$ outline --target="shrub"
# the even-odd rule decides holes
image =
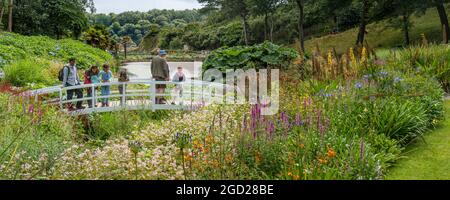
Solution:
[[[252,46],[239,46],[228,48],[221,48],[214,51],[207,57],[203,64],[203,70],[205,71],[209,69],[218,69],[224,72],[228,69],[245,69],[250,68],[263,69],[267,67],[280,68],[287,68],[291,61],[297,58],[298,54],[294,49],[287,48],[279,46],[269,42],[264,43]]]
[[[9,65],[4,68],[5,76],[5,80],[9,82],[15,86],[23,87],[28,86],[37,86],[48,85],[54,83],[55,77],[49,77],[49,73],[46,73],[46,69],[50,66],[50,62],[44,60],[38,59],[28,59],[24,60],[21,60]]]

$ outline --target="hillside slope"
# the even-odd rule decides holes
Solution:
[[[424,34],[429,42],[437,42],[441,41],[441,27],[438,14],[435,9],[429,9],[423,16],[413,16],[411,18],[413,26],[410,32],[411,42],[415,44],[422,42],[421,34]],[[392,29],[387,21],[382,21],[380,22],[371,24],[367,27],[368,31],[367,38],[369,45],[375,48],[388,48],[399,47],[404,44],[404,37],[401,29]],[[306,49],[309,51],[313,49],[318,45],[322,49],[326,50],[336,48],[337,52],[340,53],[344,52],[350,47],[354,46],[358,32],[357,28],[356,28],[334,35],[329,35],[324,37],[311,39],[306,42]]]
[[[80,66],[86,68],[91,64],[107,62],[111,60],[112,56],[105,51],[94,48],[82,42],[70,39],[56,40],[43,36],[23,36],[18,34],[8,33],[0,33],[0,68],[24,59],[44,59],[50,61],[55,61],[66,62],[69,58],[73,57],[77,59]]]

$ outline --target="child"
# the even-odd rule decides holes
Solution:
[[[173,76],[172,81],[178,83],[184,82],[186,81],[186,77],[183,71],[183,67],[181,66],[180,65],[177,69],[177,73]],[[181,98],[182,96],[183,90],[183,86],[179,84],[177,84],[175,88],[175,92],[177,95],[178,93]]]
[[[84,84],[95,84],[100,83],[99,76],[98,78],[99,72],[98,66],[94,66],[96,65],[92,66],[91,67],[91,68],[85,72],[84,77]],[[90,88],[87,88],[87,97],[93,97],[96,91],[96,89],[92,90],[91,86]],[[88,100],[89,109],[93,107],[93,102],[92,100]]]
[[[110,66],[106,64],[104,65],[103,66],[103,71],[100,72],[99,76],[102,82],[105,83],[109,83],[111,80],[113,76],[111,71],[110,70]],[[104,96],[109,96],[110,94],[110,90],[111,86],[107,85],[109,86],[101,86],[101,95]],[[109,98],[102,98],[102,107],[108,107],[109,105]]]
[[[127,69],[123,68],[123,70],[122,68],[119,74],[119,78],[118,81],[123,83],[124,82],[129,82],[129,78],[128,74]],[[122,84],[118,86],[119,92],[122,96],[123,95],[126,93],[126,85],[122,85]],[[121,106],[124,105],[125,101],[124,103],[124,98],[121,98],[121,104],[120,104]]]

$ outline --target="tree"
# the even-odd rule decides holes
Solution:
[[[123,45],[125,56],[125,60],[127,57],[127,50],[129,45],[134,43],[133,42],[133,41],[130,36],[125,36],[121,38],[121,44]]]
[[[283,0],[247,0],[247,4],[249,5],[251,13],[258,16],[260,15],[264,16],[264,37],[266,41],[270,38],[271,41],[273,41],[273,23],[274,25],[273,18],[273,14],[276,10],[282,1]],[[270,28],[269,25],[269,17],[271,19]]]
[[[298,27],[299,35],[300,49],[304,54],[305,50],[305,35],[304,31],[305,17],[305,5],[308,3],[310,3],[309,0],[290,0],[296,5],[298,12]]]
[[[318,18],[319,20],[324,21],[330,21],[330,18],[333,24],[333,28],[331,32],[335,33],[340,32],[340,22],[339,17],[341,17],[352,9],[352,0],[332,0],[334,1],[326,0],[317,0],[313,2],[316,4],[310,8],[311,15],[315,16],[316,20]]]
[[[218,9],[223,13],[228,16],[238,16],[241,18],[243,26],[243,36],[245,44],[247,45],[249,44],[251,32],[249,28],[248,18],[249,16],[249,9],[246,1],[240,0],[198,0],[200,4],[201,3],[206,4],[206,7],[217,9]]]
[[[158,35],[159,35],[160,30],[158,26],[156,25],[152,25],[148,33],[143,37],[142,41],[139,46],[140,46],[140,49],[145,50],[143,51],[149,52],[158,47],[159,41]]]
[[[443,43],[447,44],[449,43],[450,29],[448,18],[445,7],[444,8],[444,3],[446,3],[449,1],[445,0],[433,0],[432,2],[436,8],[438,12],[442,28],[443,42]]]
[[[0,0],[0,31],[3,30],[4,26],[3,28],[3,17],[5,9],[7,5],[7,4],[6,0]]]
[[[363,45],[364,41],[365,41],[366,31],[366,27],[369,21],[369,11],[372,5],[372,0],[357,0],[360,4],[361,5],[360,14],[360,22],[358,34],[356,44],[357,46]]]
[[[8,11],[9,9],[8,13],[9,11],[8,26],[8,31],[11,32],[12,32],[13,22],[13,8],[14,2],[13,0],[9,0]]]
[[[417,11],[421,8],[423,4],[422,0],[411,0],[407,1],[399,0],[393,0],[391,5],[393,12],[389,12],[393,15],[389,20],[393,28],[399,28],[402,30],[404,37],[404,45],[409,46],[411,42],[410,41],[410,36],[409,32],[413,25],[410,19],[413,14],[415,13],[420,14],[420,12],[415,12]]]
[[[88,44],[94,47],[99,48],[103,50],[107,50],[111,47],[112,41],[110,34],[104,26],[96,25],[97,26],[90,27],[87,31],[83,33],[83,38],[86,42]]]

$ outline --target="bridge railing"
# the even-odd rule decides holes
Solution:
[[[203,106],[212,101],[220,101],[228,97],[224,96],[222,91],[231,86],[221,84],[191,80],[184,82],[158,81],[150,80],[133,80],[128,82],[115,82],[92,84],[85,84],[67,87],[58,86],[31,91],[27,92],[27,96],[48,105],[58,106],[61,110],[65,110],[65,105],[80,102],[86,103],[91,102],[92,107],[87,108],[70,112],[75,115],[85,114],[99,112],[108,112],[122,110],[167,110],[190,109],[200,106]],[[71,100],[67,100],[67,92],[71,90],[83,90],[83,98],[76,98],[76,94]],[[111,94],[107,95],[102,95],[98,89],[106,86],[110,87]],[[106,107],[98,107],[98,102],[105,99],[110,100],[110,105]],[[157,93],[156,85],[166,85],[166,92],[162,94]],[[156,98],[161,97],[167,98],[169,104],[156,104]],[[120,93],[118,89],[121,86],[124,92]],[[88,95],[87,89],[94,91]]]

